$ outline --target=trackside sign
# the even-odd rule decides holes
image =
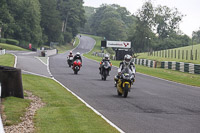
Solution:
[[[106,46],[109,47],[122,48],[131,48],[131,42],[119,41],[107,41]]]

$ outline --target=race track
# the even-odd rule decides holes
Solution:
[[[200,130],[200,88],[183,85],[149,76],[138,73],[136,75],[136,81],[132,88],[131,92],[129,93],[127,98],[124,98],[117,96],[117,92],[115,87],[113,79],[115,74],[117,74],[117,68],[113,67],[109,77],[106,81],[102,81],[100,77],[98,68],[100,63],[83,57],[83,66],[79,72],[78,75],[74,75],[72,69],[68,67],[66,60],[68,52],[67,53],[54,56],[50,56],[50,70],[55,79],[59,81],[84,100],[107,118],[124,131],[128,133],[198,133]],[[93,48],[95,41],[91,38],[84,36],[80,37],[80,43],[78,47],[72,51],[73,53],[80,52],[81,54],[89,51]]]

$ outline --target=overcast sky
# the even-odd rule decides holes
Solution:
[[[152,0],[154,6],[160,5],[164,6],[165,5],[171,8],[176,7],[182,14],[186,15],[180,24],[180,29],[186,34],[191,37],[192,35],[192,31],[196,31],[199,30],[200,24],[200,0]],[[136,13],[137,10],[141,8],[143,4],[146,0],[84,0],[84,6],[87,6],[98,7],[102,4],[104,3],[109,4],[117,4],[123,7],[126,7],[128,11],[129,11],[132,13]]]

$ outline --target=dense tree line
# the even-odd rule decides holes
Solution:
[[[134,44],[134,48],[135,52],[139,52],[157,50],[174,48],[179,47],[186,46],[191,44],[191,39],[186,35],[182,34],[182,33],[179,28],[179,24],[181,21],[184,15],[181,14],[176,8],[172,8],[172,9],[166,6],[162,6],[160,5],[156,7],[155,8],[151,2],[152,1],[148,1],[143,4],[142,8],[138,10],[136,14],[137,20],[137,22],[134,28],[132,28],[129,32],[129,40]]]
[[[98,35],[104,37],[108,40],[126,40],[132,42],[132,49],[136,52],[140,52],[156,50],[167,49],[173,48],[190,45],[191,44],[191,40],[188,36],[183,34],[179,29],[179,25],[184,15],[179,12],[176,8],[171,8],[164,6],[159,5],[155,7],[150,0],[145,2],[141,8],[134,15],[130,13],[127,9],[118,5],[108,5],[104,4],[97,8],[89,7],[85,7],[86,14],[87,18],[87,22],[84,29],[81,29],[81,31],[86,33]]]
[[[133,16],[131,16],[131,13],[125,8],[118,5],[112,4],[114,5],[109,5],[103,4],[105,5],[101,5],[99,8],[85,7],[86,14],[87,18],[87,22],[85,26],[85,29],[81,30],[84,32],[101,36],[105,37],[108,40],[127,40],[128,36],[128,30],[135,22],[136,18]],[[93,14],[90,13],[92,12]]]
[[[78,29],[79,27],[84,25],[85,21],[83,2],[82,0],[16,0],[0,0],[0,23],[1,33],[2,37],[15,39],[20,41],[20,44],[25,44],[32,43],[36,47],[43,44],[48,44],[51,42],[59,42],[60,44],[64,44],[71,41],[74,36],[79,32]]]

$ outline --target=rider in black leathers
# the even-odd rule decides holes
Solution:
[[[77,52],[73,59],[73,62],[78,59],[82,62],[82,60],[81,56],[79,52]]]

